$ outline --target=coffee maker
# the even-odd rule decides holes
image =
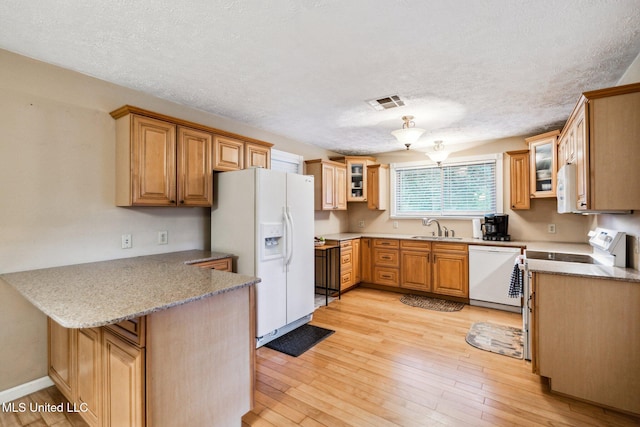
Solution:
[[[486,214],[484,218],[484,222],[482,226],[483,236],[483,240],[496,241],[509,241],[510,237],[508,233],[508,215],[504,214]]]

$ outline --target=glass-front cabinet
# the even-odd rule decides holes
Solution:
[[[529,145],[530,161],[530,188],[531,192],[530,197],[535,198],[556,197],[557,152],[557,139],[559,134],[559,130],[549,132],[525,139]]]
[[[374,157],[354,156],[346,156],[342,157],[331,158],[331,160],[342,162],[346,164],[347,172],[347,202],[367,202],[367,165],[375,164],[376,160]]]

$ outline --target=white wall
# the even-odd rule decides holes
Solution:
[[[0,50],[0,210],[0,273],[189,249],[207,249],[210,243],[210,210],[206,208],[120,208],[115,206],[115,122],[108,112],[128,104],[274,143],[276,148],[310,158],[326,158],[333,153],[258,130],[239,123],[152,97],[135,91]],[[0,392],[15,386],[46,375],[46,324],[44,316],[0,279]],[[325,233],[345,231],[347,224],[345,215],[331,215],[317,218],[318,225]],[[124,250],[119,247],[122,233],[133,234],[133,248]],[[168,230],[169,245],[157,245],[157,231]]]

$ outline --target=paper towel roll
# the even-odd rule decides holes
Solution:
[[[472,219],[473,237],[473,238],[480,239],[482,238],[481,223],[479,218],[474,218],[476,219]]]

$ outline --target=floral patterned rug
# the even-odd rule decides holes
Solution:
[[[475,347],[487,351],[519,359],[523,359],[523,329],[484,322],[477,322],[472,325],[466,337],[466,342]]]

